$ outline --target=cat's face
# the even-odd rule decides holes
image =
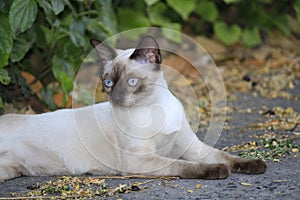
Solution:
[[[116,50],[96,40],[91,40],[91,43],[96,49],[101,58],[103,66],[101,70],[101,77],[103,89],[108,95],[111,102],[114,106],[122,106],[143,105],[148,103],[153,98],[154,92],[156,87],[160,87],[162,76],[160,67],[161,61],[161,57],[159,48],[153,37],[146,36],[140,42],[136,49]]]

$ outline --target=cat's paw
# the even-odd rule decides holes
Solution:
[[[223,179],[227,178],[230,174],[230,170],[229,169],[226,165],[222,164],[212,164],[206,169],[205,169],[203,174],[201,174],[199,178],[204,179],[212,180],[219,179]]]
[[[254,174],[260,174],[265,172],[267,167],[266,163],[263,160],[259,159],[255,159],[253,160],[245,160],[234,163],[233,168],[232,166],[232,171],[235,172],[239,173]]]

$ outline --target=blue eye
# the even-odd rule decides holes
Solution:
[[[105,86],[108,87],[112,87],[113,85],[113,81],[109,79],[105,79],[104,82]]]
[[[138,81],[138,79],[136,78],[131,78],[127,80],[129,81],[128,82],[129,86],[133,87],[137,85]]]

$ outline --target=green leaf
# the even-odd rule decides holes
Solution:
[[[151,23],[154,25],[162,26],[163,28],[167,28],[172,30],[180,32],[181,30],[181,25],[178,23],[171,22],[168,18],[165,17],[165,13],[169,12],[168,11],[168,7],[164,4],[162,3],[158,3],[153,6],[147,9],[147,12]],[[175,34],[177,33],[171,34],[174,32],[170,31],[167,31],[163,30],[163,35],[168,39],[174,42],[179,43],[183,40],[182,39],[179,35],[181,34]]]
[[[117,22],[115,14],[115,12],[113,9],[111,0],[98,0],[99,4],[101,5],[101,9],[99,11],[99,17],[97,20],[104,26],[106,30],[109,35],[113,35],[113,34],[117,33]],[[127,19],[128,22],[134,18],[129,18],[130,20]]]
[[[68,60],[71,64],[75,72],[79,69],[81,64],[82,64],[84,52],[82,48],[79,48],[74,45],[71,41],[66,39],[65,41],[62,41],[60,45],[63,50],[63,52],[64,58]]]
[[[40,93],[43,100],[49,107],[49,108],[53,110],[56,109],[57,109],[57,105],[54,103],[53,98],[53,88],[52,90],[51,86],[47,85],[46,87],[42,88],[41,92]]]
[[[44,33],[40,25],[34,24],[34,25],[33,29],[36,35],[35,42],[37,43],[34,43],[38,46],[36,47],[43,48],[46,46],[46,38]]]
[[[43,0],[36,0],[40,8],[41,7],[43,9],[44,13],[45,16],[47,21],[49,24],[53,24],[53,22],[56,18],[56,17],[53,10],[51,5],[50,2]]]
[[[52,30],[51,31],[48,27],[44,26],[42,26],[40,27],[43,32],[44,36],[43,37],[41,37],[46,39],[46,44],[50,45],[54,43],[54,40],[55,38],[53,33]],[[36,37],[39,38],[39,36]]]
[[[165,24],[164,28],[172,29],[170,30],[172,31],[164,29],[162,31],[163,36],[170,40],[171,41],[177,43],[181,43],[182,41],[182,39],[181,34],[179,34],[181,31],[181,25],[178,23],[167,23],[169,24]]]
[[[86,18],[85,21],[86,25],[86,29],[95,36],[92,36],[101,40],[103,40],[107,39],[110,35],[107,31],[106,27],[104,27],[102,23],[98,20],[90,19],[91,18]]]
[[[166,16],[167,11],[168,13],[168,7],[163,3],[158,3],[153,6],[147,9],[147,13],[149,17],[150,22],[155,25],[164,26],[164,24],[170,23],[170,21]]]
[[[37,12],[38,10],[37,5],[35,0],[14,0],[10,8],[9,15],[9,20],[11,27],[14,32],[14,33],[27,31],[26,30],[31,27],[36,18]]]
[[[3,1],[0,1],[0,12],[5,13],[3,14],[8,14],[9,13],[9,9],[11,5],[13,0],[7,0]]]
[[[167,0],[167,4],[177,12],[182,18],[182,19],[187,20],[191,12],[195,9],[196,3],[196,1],[192,0]]]
[[[286,35],[290,35],[291,31],[291,29],[288,22],[288,16],[286,15],[281,15],[275,18],[277,19],[274,19],[274,22],[277,27]]]
[[[131,30],[134,29],[143,27],[147,27],[151,26],[149,19],[147,18],[143,12],[133,11],[135,10],[130,9],[126,9],[120,8],[118,11],[119,27],[121,31]],[[146,33],[146,29],[138,29],[135,31],[123,32],[122,34],[125,38],[133,40],[136,40],[140,38],[140,36],[145,34]],[[128,19],[133,19],[131,20],[126,20]]]
[[[83,17],[82,19],[85,25],[85,28],[95,36],[92,37],[96,37],[102,40],[106,39],[110,36],[118,32],[117,24],[117,20],[115,15],[115,11],[113,10],[111,0],[98,0],[100,7],[99,12],[97,9],[98,16],[95,18],[87,17]],[[123,22],[122,20],[124,20],[124,24],[127,22],[131,23],[131,21],[136,18],[132,18],[129,21],[127,17],[118,20],[120,20],[118,27],[123,26],[119,24]]]
[[[8,74],[8,73],[5,69],[1,68],[0,69],[0,83],[5,84],[3,85],[8,85],[10,83],[11,79]]]
[[[84,41],[85,33],[85,26],[83,22],[84,21],[78,20],[72,20],[72,21],[69,28],[70,33],[69,36],[71,40],[76,47],[84,47],[85,45],[85,39]]]
[[[66,94],[72,90],[73,89],[74,71],[72,67],[69,62],[59,57],[57,56],[59,55],[55,55],[52,60],[52,71],[54,76],[60,83],[64,94]]]
[[[228,26],[225,22],[216,22],[214,25],[214,31],[218,38],[225,44],[229,45],[233,44],[239,40],[241,34],[241,30],[239,26],[237,25]]]
[[[0,109],[4,107],[4,106],[1,96],[0,99]],[[1,111],[0,113],[1,115]]]
[[[273,0],[260,0],[259,2],[263,4],[267,4],[272,3]]]
[[[251,29],[250,28],[246,28],[243,32],[242,39],[244,44],[251,47],[254,46],[255,46],[261,43],[261,39],[259,33],[259,31],[257,27]]]
[[[132,29],[128,31],[125,31],[121,33],[121,37],[129,40],[134,40],[136,41],[140,39],[143,35],[147,34],[147,28],[135,28],[137,29]],[[110,46],[113,46],[117,43],[115,42],[117,41],[113,40],[111,41],[110,42]]]
[[[13,44],[13,36],[11,28],[9,24],[9,21],[7,16],[2,14],[0,14],[0,36],[0,53],[0,68],[8,64],[9,57],[11,53]]]
[[[197,5],[196,12],[202,17],[206,20],[210,22],[214,22],[218,17],[219,15],[218,10],[214,2],[200,1]]]
[[[71,24],[73,17],[72,13],[69,14],[63,17],[61,21],[61,25],[65,26],[69,26]],[[85,18],[84,16],[83,19]],[[89,17],[88,19],[90,19]]]
[[[144,0],[144,2],[145,2],[147,6],[151,6],[159,1],[160,0]]]
[[[222,0],[227,4],[231,4],[238,3],[242,0]]]
[[[121,31],[137,28],[150,26],[150,23],[148,19],[144,14],[144,13],[130,9],[119,9],[118,12],[119,26]],[[132,20],[127,20],[130,19]]]
[[[63,11],[64,9],[65,4],[63,0],[51,0],[52,10],[54,11],[55,15],[57,15]]]
[[[297,20],[300,24],[300,0],[295,0],[294,5],[293,4],[296,15]]]
[[[26,39],[24,37],[18,36],[14,42],[12,51],[11,56],[11,60],[14,62],[18,62],[23,59],[25,55],[28,51],[29,50],[31,45],[30,42],[26,41]]]

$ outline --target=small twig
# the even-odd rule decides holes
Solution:
[[[112,196],[121,191],[125,189],[125,190],[129,187],[130,187],[131,184],[130,183],[128,184],[129,183],[120,185],[116,188],[112,189],[113,190],[108,192],[108,196]],[[151,182],[157,181],[158,180],[162,180],[157,178],[155,179],[153,179],[145,181],[141,183],[139,183],[135,186],[139,186],[147,184]]]
[[[296,123],[294,127],[292,129],[288,130],[288,131],[292,132],[296,130],[299,124],[300,123]]]
[[[124,185],[120,185],[116,188],[111,191],[108,192],[108,196],[112,196],[116,194],[117,192],[123,190],[124,188],[125,190],[128,185],[126,184],[122,184]]]

